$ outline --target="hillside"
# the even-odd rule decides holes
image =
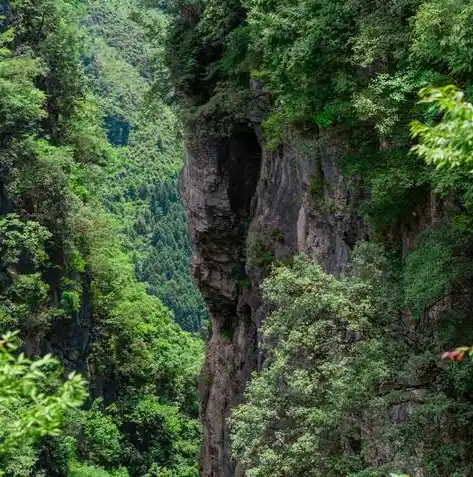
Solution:
[[[0,3],[0,331],[0,448],[1,477],[456,477],[473,477],[473,82],[472,3],[465,0],[6,0]]]
[[[165,17],[157,10],[145,10],[129,2],[24,0],[3,4],[0,61],[0,333],[18,329],[25,353],[32,357],[52,353],[64,368],[49,366],[47,375],[34,377],[39,386],[32,396],[22,395],[32,386],[26,381],[23,387],[3,387],[0,409],[0,470],[10,477],[40,476],[113,477],[165,475],[195,476],[200,435],[196,388],[202,353],[201,340],[183,331],[176,321],[189,331],[199,331],[204,315],[201,299],[187,273],[190,251],[182,208],[177,196],[177,177],[181,159],[181,128],[171,108],[158,99],[147,101],[152,82],[158,77],[158,61],[163,62],[163,43],[146,35],[149,27],[165,33]],[[61,380],[62,374],[77,370],[88,382],[88,398],[82,408],[59,412],[63,434],[48,432],[19,440],[5,448],[17,418],[28,417],[28,398],[40,402]],[[9,370],[8,359],[2,363],[2,376],[9,376]],[[164,303],[172,303],[172,312]]]

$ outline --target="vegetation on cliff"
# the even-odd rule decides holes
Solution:
[[[399,272],[394,270],[379,245],[363,243],[355,250],[352,265],[343,278],[337,279],[324,273],[319,266],[302,257],[296,257],[292,265],[277,268],[264,284],[265,298],[274,310],[265,321],[262,332],[267,364],[261,372],[254,375],[247,389],[244,403],[234,411],[232,420],[233,448],[236,458],[249,469],[247,474],[255,477],[293,475],[379,477],[388,475],[395,470],[404,470],[412,474],[416,468],[426,468],[429,476],[468,475],[471,471],[471,402],[473,365],[469,362],[458,364],[439,360],[441,351],[472,337],[471,331],[466,335],[468,315],[462,319],[457,310],[436,325],[419,320],[422,333],[413,333],[406,321],[395,319],[408,291]]]
[[[277,255],[285,236],[278,228],[254,239],[235,279],[245,294],[261,285],[268,314],[261,330],[262,369],[255,373],[231,419],[233,455],[249,476],[380,477],[396,471],[435,477],[473,475],[473,363],[440,361],[440,352],[473,342],[473,182],[471,178],[473,62],[471,2],[464,0],[290,0],[198,0],[152,3],[120,0],[11,0],[0,5],[0,331],[19,330],[21,345],[10,335],[0,342],[0,473],[10,477],[196,477],[200,432],[196,386],[203,345],[196,335],[206,317],[205,307],[187,272],[191,248],[176,187],[183,154],[181,126],[168,99],[177,96],[186,125],[223,138],[256,125],[265,150],[277,153],[288,138],[319,137],[332,130],[348,144],[335,165],[357,185],[356,219],[368,225],[369,241],[352,245],[350,262],[338,278],[330,276],[306,257]],[[306,184],[322,217],[335,213],[324,197],[324,171]],[[231,360],[232,345],[240,336],[231,331],[224,336],[225,358]],[[240,217],[238,236],[246,234],[252,217]],[[78,376],[63,377],[75,370],[87,377],[88,389]],[[53,354],[58,358],[26,359],[17,346],[29,357]],[[174,12],[165,51],[170,10]],[[216,433],[222,447],[228,440]],[[305,152],[316,157],[317,148]]]
[[[1,347],[1,355],[6,359],[1,394],[0,468],[8,477],[47,476],[56,477],[195,476],[200,433],[196,387],[202,352],[202,341],[181,330],[174,318],[190,331],[199,330],[204,315],[200,298],[186,271],[190,251],[182,211],[176,192],[177,173],[182,159],[180,127],[171,109],[160,100],[145,101],[152,81],[158,77],[163,48],[158,37],[151,41],[147,30],[162,31],[165,18],[156,9],[142,9],[129,1],[17,0],[1,5],[0,79],[0,333],[19,329],[23,349],[28,356],[52,353],[60,360],[62,370],[48,359],[29,365],[20,356],[17,362]],[[88,397],[83,408],[76,380],[61,382],[61,375],[75,370],[86,376],[88,383]],[[160,299],[174,307],[174,315]],[[14,375],[16,385],[8,384]]]
[[[369,226],[369,245],[358,244],[350,270],[338,279],[327,277],[319,267],[296,258],[291,266],[266,239],[260,248],[274,265],[281,257],[287,265],[275,269],[263,286],[270,314],[263,326],[263,348],[268,358],[261,372],[254,374],[244,401],[233,414],[233,446],[237,460],[248,469],[248,475],[379,476],[398,471],[431,476],[472,475],[471,452],[472,364],[464,361],[460,366],[440,360],[441,351],[472,342],[473,214],[471,167],[471,94],[472,90],[471,3],[463,0],[350,1],[296,0],[290,2],[250,0],[178,2],[170,40],[170,63],[185,122],[226,138],[239,128],[261,122],[264,147],[280,160],[288,145],[309,136],[315,141],[331,132],[347,146],[334,165],[357,184],[356,195],[362,198],[353,214]],[[314,207],[326,217],[335,212],[320,201],[325,184],[317,177],[306,185],[314,190]],[[382,269],[359,267],[374,250]],[[251,255],[247,267],[261,269],[261,263]],[[303,154],[316,158],[320,151],[316,146]],[[347,334],[354,340],[343,341]]]

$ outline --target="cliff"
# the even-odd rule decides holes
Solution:
[[[418,103],[419,90],[425,86],[452,83],[469,87],[473,77],[468,65],[472,57],[464,43],[448,35],[449,28],[468,29],[469,7],[461,2],[415,1],[385,3],[299,0],[283,6],[281,2],[204,0],[180,5],[170,31],[169,62],[184,124],[186,159],[180,182],[194,251],[192,271],[208,306],[212,325],[200,387],[204,436],[201,459],[201,476],[210,477],[243,476],[244,470],[231,456],[228,418],[240,401],[253,371],[272,368],[263,355],[261,325],[269,313],[260,288],[274,264],[290,264],[295,253],[302,252],[336,278],[350,275],[350,259],[363,241],[378,251],[385,266],[376,287],[384,293],[385,316],[372,319],[372,339],[381,344],[378,356],[365,354],[363,368],[384,366],[384,377],[374,370],[357,402],[348,386],[339,398],[350,403],[328,431],[322,418],[307,433],[294,431],[285,410],[299,394],[289,397],[275,385],[264,392],[286,396],[277,412],[271,413],[254,396],[248,407],[265,422],[251,434],[251,412],[246,413],[247,427],[239,435],[239,449],[254,475],[272,477],[294,475],[375,477],[400,470],[413,476],[473,475],[470,443],[472,380],[471,363],[459,369],[440,361],[441,352],[473,341],[471,330],[473,267],[473,209],[470,159],[452,169],[437,170],[424,162],[449,162],[444,148],[453,129],[447,127],[424,148],[423,158],[412,153],[411,121],[417,120],[417,131],[431,131],[442,119],[442,91],[435,89],[436,98]],[[333,401],[314,392],[302,406],[328,417]],[[296,343],[294,376],[301,367],[311,380],[318,372],[317,366],[300,361]],[[269,382],[285,382],[284,372],[276,370]],[[461,95],[449,101],[462,112]],[[359,340],[348,333],[339,345]],[[316,319],[304,310],[302,324]],[[335,355],[327,361],[330,367],[340,363]],[[339,426],[350,428],[344,441]],[[375,400],[371,410],[365,409],[365,400]],[[296,441],[300,437],[308,438],[297,448]],[[438,28],[438,17],[448,28]],[[324,376],[330,388],[332,376]]]
[[[357,206],[361,198],[356,186],[356,180],[344,177],[337,165],[347,146],[343,132],[336,129],[304,137],[294,134],[276,151],[268,151],[260,142],[258,128],[248,128],[216,141],[213,134],[206,136],[205,129],[187,131],[185,166],[181,176],[181,192],[188,216],[190,231],[195,254],[192,263],[193,274],[206,300],[212,323],[212,334],[207,346],[206,357],[200,386],[204,439],[201,458],[201,476],[218,477],[241,475],[230,455],[228,421],[232,408],[240,402],[250,375],[262,362],[258,349],[258,329],[266,314],[258,288],[271,261],[287,259],[298,252],[303,252],[322,264],[327,273],[339,274],[347,264],[351,249],[357,241],[368,237],[368,228],[359,216]]]
[[[321,264],[326,272],[338,276],[346,269],[354,244],[372,237],[372,229],[361,217],[361,205],[367,198],[359,177],[345,176],[340,169],[341,158],[348,155],[350,146],[345,130],[335,128],[304,135],[292,133],[276,151],[266,149],[257,126],[253,129],[248,127],[216,140],[214,134],[205,135],[205,126],[198,130],[187,130],[185,166],[181,176],[181,192],[187,212],[194,251],[192,271],[209,309],[212,329],[200,382],[201,409],[204,433],[200,464],[200,475],[207,477],[243,476],[245,472],[231,456],[228,420],[234,407],[242,401],[244,391],[252,372],[261,368],[264,358],[259,347],[259,328],[267,313],[261,298],[260,286],[272,263],[284,263],[299,251]],[[435,377],[420,378],[416,371],[406,378],[387,383],[385,387],[405,391],[404,398],[386,405],[384,418],[364,417],[363,445],[367,448],[366,461],[375,468],[394,458],[389,443],[379,439],[379,430],[387,425],[405,422],[412,407],[429,389],[434,390]],[[421,321],[414,319],[412,309],[407,306],[397,318],[393,315],[393,324],[402,328],[396,336],[416,344],[431,334],[426,330],[438,323],[442,315],[459,309],[470,310],[468,283],[463,283],[464,295],[440,297],[433,306],[426,310]],[[399,228],[397,239],[405,256],[412,250],[416,237],[445,216],[446,202],[431,194],[427,194],[423,203],[412,215],[408,225]],[[414,463],[417,469],[413,475],[423,476],[425,471]]]

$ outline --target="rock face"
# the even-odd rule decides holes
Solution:
[[[256,349],[256,330],[248,292],[242,291],[241,284],[245,276],[245,251],[247,220],[250,216],[260,171],[261,151],[253,130],[245,129],[228,138],[218,139],[192,134],[186,143],[186,164],[181,177],[181,192],[188,214],[189,225],[196,254],[193,259],[193,273],[207,303],[212,323],[212,335],[209,342],[200,386],[202,413],[205,436],[201,462],[203,476],[233,476],[234,467],[229,454],[229,438],[226,420],[232,408],[241,396],[246,382],[255,365]]]
[[[216,138],[214,134],[205,132],[205,128],[187,130],[185,166],[181,175],[181,192],[187,212],[190,232],[195,253],[192,264],[193,274],[204,296],[212,321],[212,334],[208,344],[200,387],[204,440],[200,463],[202,477],[226,477],[244,474],[230,457],[228,418],[232,409],[241,399],[251,372],[261,364],[261,358],[258,354],[258,328],[265,314],[258,288],[271,261],[289,257],[300,250],[321,263],[328,273],[339,274],[347,263],[353,245],[368,234],[356,211],[360,198],[354,183],[343,176],[336,164],[347,149],[343,131],[335,128],[321,133],[312,132],[306,137],[295,135],[288,137],[277,151],[267,151],[260,141],[257,127],[241,126],[228,136]]]

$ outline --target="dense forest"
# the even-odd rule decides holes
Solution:
[[[134,262],[137,278],[146,283],[148,292],[159,297],[166,306],[173,310],[176,321],[187,331],[199,331],[206,316],[205,307],[199,293],[189,277],[188,267],[190,254],[190,246],[184,212],[179,200],[177,188],[178,173],[183,162],[182,131],[176,116],[168,104],[169,88],[165,63],[165,46],[167,18],[162,11],[127,2],[97,2],[89,2],[84,25],[91,40],[86,43],[85,70],[90,86],[96,97],[106,130],[109,143],[115,147],[114,160],[107,162],[103,177],[106,182],[100,192],[102,203],[123,225],[127,247]]]
[[[465,0],[0,0],[0,336],[0,474],[9,477],[302,477],[473,477],[473,191],[473,4]]]
[[[182,132],[175,114],[156,87],[163,69],[166,16],[159,10],[124,1],[22,0],[1,3],[0,75],[0,334],[17,330],[17,334],[4,340],[1,347],[0,468],[6,477],[47,476],[103,477],[196,475],[200,431],[196,388],[203,347],[199,334],[205,314],[204,304],[187,271],[191,251],[182,207],[178,199],[177,178],[182,161]],[[30,362],[19,351],[32,358],[50,353],[56,357]],[[61,375],[76,371],[81,374],[62,384]]]

